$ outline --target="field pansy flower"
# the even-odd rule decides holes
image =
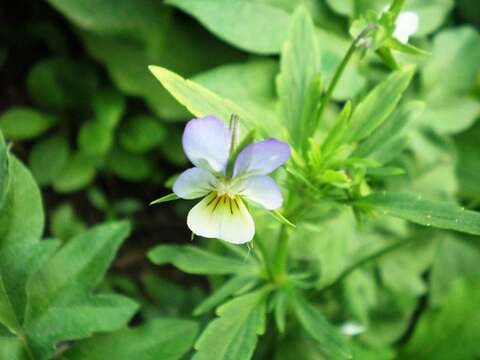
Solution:
[[[290,146],[286,143],[273,138],[257,142],[246,146],[238,155],[234,162],[232,174],[226,174],[232,145],[232,134],[224,122],[213,116],[190,120],[185,127],[182,140],[185,154],[194,166],[181,174],[173,185],[173,192],[179,197],[185,199],[204,198],[190,210],[187,219],[187,223],[192,232],[197,235],[208,238],[218,238],[234,244],[241,244],[251,241],[255,232],[255,224],[243,200],[245,200],[269,210],[273,210],[282,206],[283,199],[281,191],[273,179],[267,175],[286,162],[290,156]]]

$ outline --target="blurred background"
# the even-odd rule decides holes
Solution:
[[[192,117],[173,99],[147,69],[150,64],[160,65],[198,82],[224,96],[253,109],[267,121],[276,108],[275,78],[278,71],[278,56],[286,29],[285,20],[302,3],[311,13],[317,27],[324,72],[328,80],[349,45],[349,27],[354,19],[371,9],[382,10],[389,2],[379,0],[245,0],[252,4],[252,13],[236,13],[227,0],[58,0],[36,1],[3,1],[0,7],[0,129],[13,145],[13,152],[25,162],[42,188],[48,221],[47,235],[66,241],[88,226],[110,219],[131,218],[135,229],[117,258],[105,285],[139,298],[146,297],[147,311],[189,315],[192,308],[205,293],[205,284],[197,277],[190,277],[169,267],[153,270],[143,254],[157,243],[188,243],[190,235],[185,223],[185,214],[190,205],[185,201],[149,208],[149,202],[169,192],[173,177],[189,165],[180,146],[184,123]],[[463,204],[470,209],[480,209],[480,67],[480,2],[476,0],[407,0],[405,10],[417,12],[420,20],[418,29],[410,42],[432,53],[424,57],[399,57],[399,63],[417,63],[418,70],[414,83],[408,91],[405,101],[416,100],[424,102],[424,111],[410,126],[408,148],[399,155],[393,147],[389,153],[397,165],[406,169],[406,175],[386,180],[380,184],[388,189],[416,191],[430,198]],[[327,123],[333,119],[346,99],[363,95],[391,71],[375,57],[367,54],[365,58],[356,57],[342,79],[334,96],[335,103],[328,109]],[[438,266],[455,263],[452,271],[478,272],[479,248],[477,241],[447,246]],[[428,276],[431,262],[416,265],[409,269],[422,279]],[[386,342],[402,339],[410,323],[408,319]],[[457,258],[447,256],[452,250],[462,254]],[[409,312],[422,310],[416,303]],[[414,296],[426,296],[420,289]],[[161,287],[155,279],[162,277]]]

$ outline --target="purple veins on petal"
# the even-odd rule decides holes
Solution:
[[[228,162],[231,140],[231,133],[223,121],[214,116],[209,116],[202,118],[194,119],[188,122],[185,128],[182,139],[184,151],[189,160],[197,167],[217,173],[222,172],[224,173]]]
[[[289,159],[291,150],[288,143],[272,138],[248,145],[242,150],[235,161],[233,175],[235,176],[267,175],[283,164]]]
[[[218,181],[215,176],[205,169],[194,167],[185,171],[178,177],[173,186],[173,192],[182,199],[193,199],[205,196],[210,192],[214,190]]]

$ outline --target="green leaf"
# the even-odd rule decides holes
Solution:
[[[321,350],[328,358],[341,359],[348,359],[352,358],[349,350],[344,340],[328,322],[320,311],[314,306],[310,304],[298,294],[294,294],[291,298],[294,311],[300,323],[307,332],[319,343]]]
[[[416,194],[399,192],[383,192],[374,194],[354,200],[354,205],[358,206],[362,208],[377,210],[383,214],[401,218],[418,224],[469,233],[471,234],[480,235],[480,213],[472,211],[444,202],[427,200]]]
[[[166,202],[173,201],[179,199],[180,199],[176,194],[172,193],[167,195],[166,195],[151,202],[150,205],[153,205]]]
[[[479,62],[477,61],[480,56],[480,36],[476,30],[468,26],[458,27],[459,28],[445,30],[436,35],[432,55],[429,60],[425,65],[421,74],[422,82],[426,92],[448,91],[451,95],[452,92],[470,90],[475,84],[476,75],[480,68]]]
[[[302,138],[304,131],[310,123],[315,109],[315,104],[311,110],[306,106],[307,100],[314,104],[316,99],[309,99],[311,85],[320,68],[320,55],[313,23],[307,11],[303,8],[299,8],[293,15],[288,37],[283,45],[282,49],[280,65],[280,72],[277,84],[281,107],[281,112],[283,116],[285,126],[289,132],[294,144],[298,145]]]
[[[99,334],[89,339],[81,341],[68,350],[65,355],[70,360],[103,360],[107,359],[124,360],[152,360],[156,359],[169,360],[180,360],[185,353],[191,348],[198,332],[198,327],[196,323],[188,320],[172,319],[155,319],[137,328],[125,329],[109,334]]]
[[[351,103],[349,100],[345,105],[340,113],[337,117],[333,126],[328,133],[328,134],[322,144],[321,150],[323,155],[327,157],[334,151],[344,142],[348,128],[350,120],[351,110]]]
[[[5,142],[2,132],[0,130],[0,210],[8,191],[10,182],[10,168],[9,153],[8,148]]]
[[[113,128],[97,120],[91,120],[83,123],[78,134],[77,142],[79,147],[83,153],[92,157],[100,156],[106,154],[113,144]]]
[[[194,115],[198,117],[204,117],[208,115],[214,115],[225,121],[229,120],[232,114],[237,114],[240,118],[243,124],[245,122],[251,127],[258,125],[257,121],[252,115],[242,108],[229,100],[224,99],[200,85],[190,80],[186,80],[174,73],[164,68],[156,66],[150,66],[149,69],[154,75],[171,94]]]
[[[247,51],[262,54],[273,54],[278,52],[287,34],[289,19],[289,14],[281,9],[258,1],[246,0],[205,0],[200,2],[193,0],[168,0],[167,3],[176,7],[186,12],[196,18],[204,26],[218,37],[234,46]]]
[[[31,349],[37,358],[42,359],[50,358],[54,351],[54,345],[60,341],[79,339],[90,336],[95,332],[122,329],[137,309],[137,305],[130,300],[118,295],[91,295],[92,290],[98,285],[121,244],[128,235],[130,230],[128,222],[117,222],[98,226],[75,237],[62,248],[53,256],[48,261],[29,281],[27,285],[27,296],[28,300],[24,326]]]
[[[28,170],[14,157],[10,157],[11,169],[11,181],[8,192],[0,212],[0,247],[5,246],[25,244],[30,244],[36,242],[41,236],[43,232],[44,222],[44,216],[41,195],[39,190]],[[5,257],[7,254],[7,250],[3,251]],[[0,250],[0,258],[2,252]]]
[[[77,191],[87,186],[94,178],[96,170],[93,161],[83,153],[77,151],[70,159],[59,175],[53,182],[54,189],[58,192],[65,193]]]
[[[89,30],[108,34],[115,33],[135,32],[144,29],[148,26],[152,26],[157,19],[161,8],[160,4],[147,0],[141,0],[135,1],[123,0],[115,1],[115,7],[112,3],[99,0],[84,0],[80,1],[70,0],[65,1],[61,0],[48,0],[48,2],[78,26]]]
[[[95,119],[99,122],[112,129],[117,125],[124,114],[126,106],[126,101],[124,96],[120,93],[116,91],[112,90],[105,90],[97,93],[93,101],[93,106],[95,114]]]
[[[413,336],[399,354],[399,359],[434,359],[438,360],[463,359],[474,359],[480,351],[480,344],[478,340],[480,336],[480,314],[477,307],[480,302],[480,277],[477,275],[458,279],[446,296],[440,308],[432,308],[423,313],[415,329]]]
[[[37,181],[40,185],[46,185],[50,183],[59,176],[69,159],[70,151],[68,141],[66,137],[61,135],[55,135],[44,140],[39,141],[35,143],[30,154],[30,158],[29,161],[32,173]]]
[[[206,251],[194,246],[159,245],[148,252],[148,257],[154,264],[161,265],[170,263],[184,272],[195,274],[215,274],[248,273],[253,274],[257,269],[254,262],[249,259],[242,259],[225,256],[220,256]]]
[[[403,134],[403,131],[407,126],[411,122],[419,115],[425,104],[418,102],[411,102],[400,107],[391,114],[382,125],[381,125],[374,131],[370,137],[369,137],[356,148],[352,156],[359,157],[368,157],[378,151],[382,151],[382,148],[388,143],[396,139]]]
[[[27,87],[30,96],[35,103],[40,106],[56,110],[62,110],[89,103],[97,86],[98,80],[95,74],[90,67],[79,62],[75,62],[66,58],[56,57],[52,57],[41,61],[35,64],[31,69],[27,79]]]
[[[6,138],[14,140],[24,140],[34,138],[44,133],[57,122],[57,119],[52,116],[28,107],[13,107],[0,115],[0,128]]]
[[[257,334],[261,334],[260,330],[265,314],[265,300],[271,290],[268,288],[264,288],[254,292],[235,298],[220,307],[217,311],[218,318],[212,321],[203,332],[195,345],[197,351],[193,357],[193,360],[210,360],[213,353],[217,359],[243,360],[247,360],[251,359],[255,349],[257,341]]]
[[[426,107],[419,118],[418,125],[427,128],[435,130],[438,134],[455,134],[466,130],[474,124],[480,115],[480,101],[468,95],[455,95],[449,90],[449,92],[436,97],[431,97],[427,99]]]
[[[224,98],[234,102],[243,108],[249,110],[256,118],[268,123],[273,123],[278,121],[276,111],[277,95],[275,89],[275,80],[278,70],[278,61],[271,59],[254,59],[245,62],[223,65],[199,74],[191,79],[218,95]]]
[[[451,290],[455,283],[459,278],[476,274],[480,274],[480,270],[478,266],[480,259],[480,251],[474,246],[461,239],[451,236],[446,236],[439,240],[432,268],[430,279],[430,292],[429,301],[433,306],[437,306],[441,305]]]
[[[107,36],[85,31],[80,34],[90,54],[98,61],[106,66],[110,76],[115,84],[123,93],[133,96],[142,97],[156,114],[163,119],[171,121],[184,121],[188,114],[158,83],[151,75],[147,68],[148,64],[160,64],[188,77],[215,66],[225,63],[236,61],[242,58],[238,52],[217,40],[198,24],[194,22],[187,22],[171,9],[163,8],[163,4],[158,3],[162,8],[161,14],[154,16],[154,27],[142,35],[136,32],[129,34],[130,38]],[[140,41],[134,41],[130,36],[141,37]],[[215,56],[210,55],[215,52]]]
[[[356,107],[351,119],[348,140],[350,142],[357,142],[369,136],[373,131],[379,127],[392,112],[400,100],[403,93],[408,86],[415,72],[415,67],[408,66],[403,69],[392,73],[388,78],[374,88],[360,104]]]
[[[167,129],[161,124],[159,120],[154,117],[146,115],[138,115],[127,120],[125,124],[121,128],[119,136],[120,144],[129,152],[141,154],[153,150],[167,138]]]
[[[51,218],[51,222],[50,226],[52,235],[55,239],[59,239],[65,241],[69,240],[72,237],[81,233],[85,230],[85,225],[81,219],[77,215],[71,203],[66,203],[61,205],[52,213]]]
[[[229,297],[248,286],[249,287],[255,284],[255,278],[244,276],[235,276],[230,279],[217,290],[208,297],[194,309],[193,314],[196,316],[201,315],[209,311],[218,305],[223,302]]]
[[[117,176],[125,180],[133,182],[138,182],[146,180],[153,172],[153,164],[149,159],[143,156],[125,151],[117,146],[107,155],[107,164],[109,169]]]
[[[29,356],[25,351],[24,345],[18,338],[9,336],[0,336],[0,358],[8,360],[30,360]]]

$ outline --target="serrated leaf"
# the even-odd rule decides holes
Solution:
[[[170,263],[185,272],[195,274],[211,274],[252,273],[256,271],[255,263],[250,259],[242,259],[225,256],[220,256],[193,246],[159,245],[148,252],[148,256],[151,261],[157,265],[161,265]]]
[[[310,16],[305,8],[299,8],[293,15],[288,37],[283,45],[282,50],[280,64],[280,73],[277,82],[277,87],[279,95],[282,115],[286,129],[288,130],[294,144],[298,145],[304,135],[303,131],[310,124],[313,113],[306,105],[307,101],[314,103],[315,99],[309,99],[311,84],[320,69],[320,54],[315,32],[315,28]],[[304,112],[311,112],[305,115]]]
[[[270,291],[268,287],[236,298],[221,306],[217,312],[219,317],[211,322],[201,335],[195,345],[196,352],[192,360],[211,360],[212,353],[218,359],[241,360],[249,360],[253,354],[257,341],[257,335],[261,326],[265,309],[264,302]]]
[[[336,331],[331,324],[330,325],[322,313],[317,308],[310,304],[298,294],[294,294],[290,297],[291,299],[294,311],[300,323],[303,327],[319,344],[323,353],[330,358],[339,359],[351,359],[352,357],[344,339]]]
[[[102,279],[118,248],[129,232],[129,224],[125,222],[118,222],[98,226],[75,237],[56,253],[29,280],[27,286],[27,303],[24,327],[30,347],[37,358],[42,359],[47,359],[53,354],[55,344],[61,341],[84,338],[97,331],[112,331],[123,327],[133,315],[137,308],[136,303],[122,296],[116,295],[91,295],[91,291]]]
[[[129,360],[133,359],[140,360],[179,360],[192,346],[198,331],[198,327],[196,323],[188,320],[172,319],[157,319],[148,322],[140,327],[124,329],[110,334],[99,334],[89,339],[79,342],[66,352],[65,356],[70,360],[103,360],[107,359],[124,360]]]
[[[0,130],[0,210],[4,200],[7,194],[9,188],[10,180],[10,168],[9,153],[7,145],[5,142],[2,132]]]
[[[374,194],[354,200],[354,204],[362,208],[377,210],[383,214],[401,218],[418,224],[463,232],[478,235],[480,235],[480,213],[464,209],[446,202],[434,201],[424,199],[418,194],[402,192],[383,192]]]
[[[392,73],[388,78],[374,88],[360,104],[354,110],[350,123],[349,134],[347,140],[349,142],[356,142],[362,140],[370,135],[373,131],[379,127],[392,112],[400,100],[403,93],[408,86],[414,74],[415,68],[411,66],[408,66],[403,69]]]
[[[56,118],[48,114],[39,111],[33,108],[25,107],[13,107],[0,115],[0,128],[6,138],[14,140],[22,140],[34,138],[44,133],[57,122]]]

